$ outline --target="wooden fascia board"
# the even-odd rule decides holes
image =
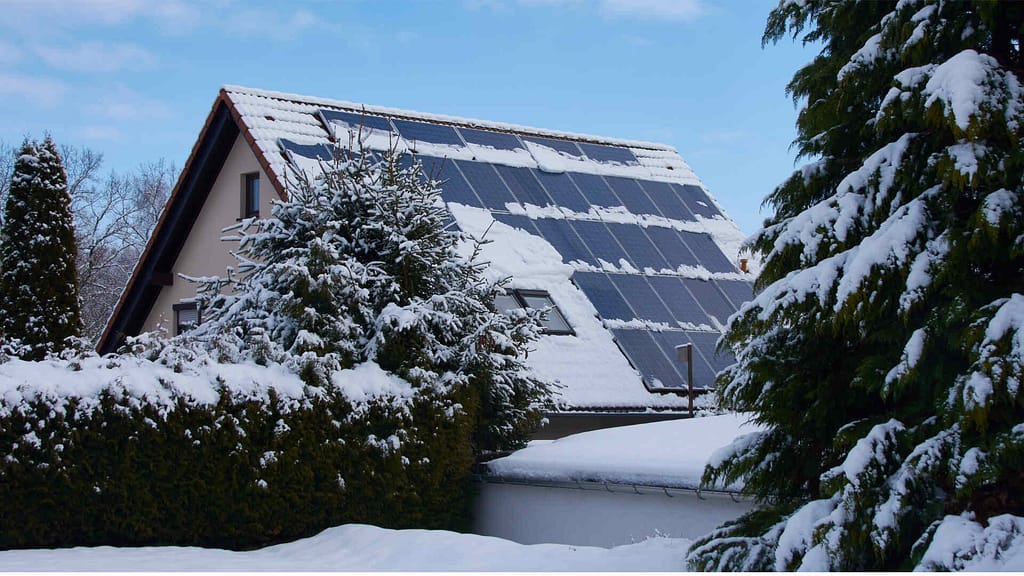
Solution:
[[[228,98],[222,89],[211,109],[198,138],[142,254],[139,259],[97,346],[97,351],[102,354],[112,352],[126,333],[126,329],[133,315],[140,314],[139,306],[152,278],[158,260],[165,255],[170,237],[174,232],[171,228],[180,225],[183,210],[191,197],[213,150],[222,136],[228,120],[234,121],[236,128],[241,129],[234,114],[219,112],[223,104],[229,113],[233,107],[227,105]]]

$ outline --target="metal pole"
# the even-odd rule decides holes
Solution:
[[[693,406],[694,393],[693,390],[693,380],[692,353],[693,347],[692,343],[688,343],[676,346],[677,354],[680,361],[686,362],[687,366],[688,405],[690,418],[694,417]]]

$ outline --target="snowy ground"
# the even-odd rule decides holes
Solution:
[[[685,555],[691,542],[684,539],[654,538],[635,544],[608,549],[554,544],[524,545],[496,538],[441,531],[413,530],[388,530],[366,525],[345,525],[329,529],[314,537],[250,552],[235,552],[211,549],[168,547],[121,549],[108,547],[0,552],[0,571],[275,571],[667,571],[685,570]]]

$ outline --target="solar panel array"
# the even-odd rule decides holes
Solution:
[[[727,353],[715,353],[720,327],[741,303],[752,298],[751,282],[713,277],[733,274],[737,270],[708,234],[659,225],[603,221],[591,207],[617,208],[635,215],[659,216],[682,224],[723,215],[700,187],[681,183],[572,172],[556,173],[471,160],[438,158],[419,154],[428,174],[443,181],[443,200],[489,210],[495,220],[546,239],[575,270],[572,279],[592,303],[620,347],[650,389],[686,388],[687,367],[677,359],[676,345],[694,344],[693,383],[696,389],[713,387],[715,373],[733,361]],[[574,158],[628,166],[640,164],[629,148],[324,109],[320,114],[325,123],[340,122],[354,130],[384,130],[396,133],[414,149],[418,142],[456,146],[485,146],[504,151],[529,150],[528,144],[544,146]],[[279,146],[288,153],[315,159],[330,155],[323,145],[309,146],[282,140]],[[561,217],[527,217],[522,209],[510,210],[510,205],[552,207]],[[711,280],[688,277],[678,271],[686,267],[702,268],[711,273]]]

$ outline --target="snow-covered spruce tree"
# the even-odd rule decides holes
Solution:
[[[798,149],[810,162],[777,188],[765,201],[775,212],[752,242],[766,257],[757,297],[734,317],[723,340],[738,360],[718,378],[719,398],[728,408],[751,412],[765,430],[739,439],[710,462],[704,482],[742,480],[761,507],[695,543],[688,560],[692,568],[710,570],[776,570],[958,569],[996,558],[1009,547],[1024,546],[1024,251],[1022,41],[1024,4],[1009,2],[837,2],[829,0],[783,0],[769,17],[764,41],[776,41],[791,32],[822,44],[821,54],[796,74],[788,90],[806,105],[798,117]]]
[[[52,139],[47,137],[43,144],[25,141],[16,160],[4,211],[4,226],[0,242],[0,334],[6,341],[21,342],[24,359],[40,360],[49,352],[63,350],[67,338],[79,336],[80,317],[75,260],[76,250],[73,221],[65,173],[60,155]]]
[[[432,397],[448,411],[473,410],[478,425],[475,443],[480,451],[520,447],[540,422],[542,404],[549,396],[549,385],[535,378],[522,360],[527,346],[539,334],[536,316],[525,313],[512,317],[493,311],[493,298],[502,288],[483,279],[481,264],[458,253],[463,234],[447,229],[450,218],[440,198],[440,183],[427,179],[419,162],[403,168],[400,155],[392,151],[382,155],[337,149],[334,162],[324,163],[320,175],[300,179],[289,191],[288,201],[274,203],[271,219],[243,223],[238,230],[240,268],[227,279],[207,279],[200,298],[204,321],[195,336],[211,341],[227,356],[291,365],[310,386],[329,387],[331,373],[369,361],[411,383],[421,397]],[[458,399],[463,390],[474,390],[476,408]],[[226,281],[232,290],[222,294]]]

